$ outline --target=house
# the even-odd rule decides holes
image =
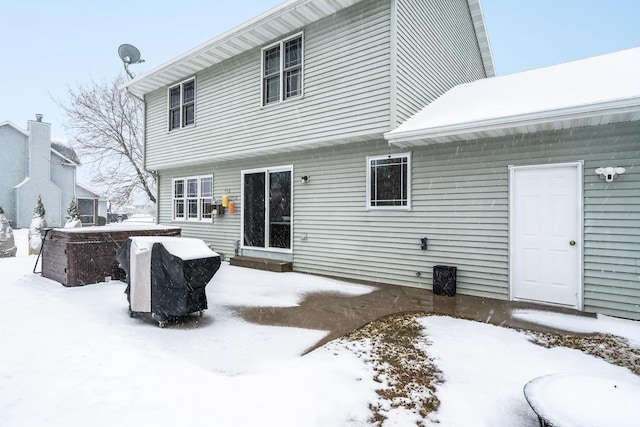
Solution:
[[[29,228],[39,195],[41,197],[46,210],[46,218],[49,226],[56,227],[64,225],[67,207],[76,196],[86,211],[85,203],[97,207],[100,199],[98,195],[76,185],[76,169],[80,164],[77,154],[69,145],[62,141],[51,138],[51,124],[42,121],[42,115],[36,115],[36,120],[28,122],[27,131],[10,122],[0,122],[0,150],[3,154],[0,158],[0,204],[3,208],[6,216],[14,228]],[[96,216],[90,224],[97,224]]]
[[[402,124],[451,89],[494,81],[493,64],[480,4],[473,0],[339,0],[291,0],[127,83],[125,89],[146,103],[145,168],[159,172],[158,221],[181,226],[184,235],[204,239],[220,253],[286,261],[297,271],[379,283],[431,288],[434,265],[457,266],[457,288],[459,293],[503,299],[524,299],[552,303],[538,298],[513,295],[510,285],[510,165],[557,163],[586,159],[579,143],[562,155],[543,132],[506,136],[504,140],[453,141],[442,144],[404,142]],[[636,318],[638,306],[597,303],[594,290],[581,282],[580,297],[568,306]],[[586,136],[595,129],[564,129],[560,126],[557,133]],[[607,167],[616,156],[589,156],[592,163]],[[471,108],[460,101],[455,107],[464,112]],[[629,180],[633,165],[624,162]],[[629,275],[634,266],[627,264],[623,274]],[[587,240],[575,237],[577,248]],[[528,137],[532,139],[521,148],[519,142]],[[633,143],[621,143],[628,152]],[[624,135],[624,125],[615,126]]]
[[[493,65],[479,0],[290,0],[251,20],[128,82],[124,89],[145,102],[145,167],[159,174],[158,222],[181,226],[185,236],[202,238],[223,254],[275,259],[290,262],[297,271],[413,286],[430,286],[428,271],[431,266],[418,242],[425,231],[413,206],[411,184],[414,159],[410,151],[391,149],[382,136],[456,84],[493,76]],[[234,205],[234,213],[211,213],[215,200],[229,199]]]
[[[413,209],[425,215],[425,234],[431,236],[430,261],[451,263],[459,267],[459,284],[463,292],[507,299],[541,302],[640,320],[640,81],[637,77],[640,66],[640,47],[545,68],[473,82],[455,87],[385,136],[394,149],[412,150],[414,160],[423,159],[420,170],[413,168]]]

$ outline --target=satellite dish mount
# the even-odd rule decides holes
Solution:
[[[124,65],[124,69],[132,80],[135,76],[128,68],[130,64],[137,64],[145,62],[141,57],[140,51],[134,46],[129,44],[121,44],[118,49],[118,53]]]

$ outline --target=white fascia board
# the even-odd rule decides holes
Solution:
[[[468,5],[470,12],[482,61],[486,77],[495,77],[495,68],[489,39],[486,27],[486,23],[482,9],[481,0],[468,0]]]
[[[636,97],[627,99],[610,101],[599,103],[518,115],[501,117],[472,122],[458,123],[436,127],[399,132],[397,130],[385,133],[384,136],[391,145],[397,144],[402,145],[406,142],[427,139],[449,137],[455,140],[465,140],[464,135],[479,132],[488,132],[527,126],[533,126],[562,121],[575,120],[636,112],[640,113],[640,98]]]
[[[196,71],[206,68],[238,54],[242,51],[246,51],[260,46],[274,37],[265,38],[267,33],[260,33],[260,29],[271,23],[280,20],[288,23],[287,15],[299,13],[305,5],[313,5],[314,0],[289,0],[267,11],[244,23],[239,25],[216,37],[207,41],[177,57],[145,73],[126,83],[120,87],[139,97],[167,85],[169,80],[174,81],[194,74],[185,74],[184,70],[178,70],[184,63],[198,57],[206,52],[212,52],[206,64],[202,64]],[[326,0],[325,4],[331,6],[331,13],[353,5],[362,0],[344,0],[340,1]],[[233,54],[223,52],[224,48],[233,45],[235,40],[240,40],[241,50],[233,49]],[[304,25],[331,14],[327,13],[319,13],[319,17],[313,18],[311,15]],[[219,58],[214,59],[216,48],[222,53]],[[178,75],[171,77],[171,69],[175,69]],[[285,35],[284,33],[275,36]]]
[[[21,133],[26,136],[29,136],[29,131],[22,129],[18,126],[13,123],[14,122],[9,121],[5,121],[0,123],[0,127],[5,126],[5,125],[13,128],[17,131]]]

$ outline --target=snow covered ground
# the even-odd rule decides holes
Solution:
[[[204,317],[163,329],[139,319],[129,318],[123,282],[115,281],[70,289],[32,273],[36,257],[26,255],[26,230],[17,230],[18,257],[0,259],[0,426],[185,426],[191,424],[225,426],[362,426],[371,424],[369,405],[379,401],[371,359],[344,340],[337,340],[305,356],[300,355],[326,334],[322,331],[250,324],[237,315],[234,306],[295,306],[309,293],[324,291],[342,292],[346,296],[371,292],[370,287],[303,275],[260,272],[233,267],[225,263],[207,288],[209,307]],[[419,320],[424,329],[423,346],[443,373],[444,383],[436,388],[441,408],[423,422],[427,425],[454,426],[536,426],[538,421],[523,397],[522,388],[532,378],[553,373],[586,373],[640,385],[640,378],[628,370],[568,348],[545,348],[531,343],[523,333],[494,326],[444,317],[424,317]],[[640,330],[638,322],[553,317],[552,321],[572,325],[576,330],[615,331],[639,342]],[[401,409],[388,413],[384,426],[415,425],[418,415]],[[548,320],[532,311],[520,314],[544,323]]]

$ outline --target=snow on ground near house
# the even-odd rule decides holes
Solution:
[[[609,333],[626,338],[637,347],[640,347],[640,335],[639,322],[625,319],[621,319],[603,315],[598,315],[597,319],[595,318],[573,316],[565,314],[532,310],[516,310],[511,314],[516,318],[530,322],[548,326],[578,333]]]
[[[225,263],[207,288],[209,307],[204,317],[164,329],[128,316],[124,284],[118,281],[67,289],[56,282],[31,274],[36,257],[26,255],[26,230],[17,230],[18,257],[0,259],[0,344],[0,426],[137,426],[144,425],[167,426],[196,424],[231,426],[370,426],[369,404],[378,398],[369,357],[354,354],[343,340],[335,341],[307,355],[300,355],[325,335],[324,331],[255,325],[242,320],[232,308],[239,306],[297,306],[306,293],[325,291],[354,295],[370,292],[373,288],[305,275],[269,273],[233,267]],[[627,370],[567,348],[543,348],[529,342],[523,333],[494,326],[444,317],[422,317],[425,336],[422,345],[443,372],[445,382],[436,390],[442,406],[429,420],[439,419],[441,426],[535,426],[537,422],[522,394],[523,385],[535,377],[560,372],[598,375],[640,385],[640,379]],[[413,425],[416,415],[395,409],[384,426]]]
[[[444,374],[444,384],[438,387],[437,394],[442,404],[435,415],[441,426],[537,426],[537,419],[524,398],[523,388],[526,383],[537,377],[559,373],[577,374],[608,378],[626,382],[640,387],[640,378],[628,370],[587,355],[575,350],[562,347],[548,348],[532,344],[525,335],[517,331],[486,324],[443,317],[434,316],[421,319],[426,338],[432,343],[426,348]],[[640,325],[635,324],[636,331],[640,334]],[[572,397],[568,395],[564,397],[569,401]]]

